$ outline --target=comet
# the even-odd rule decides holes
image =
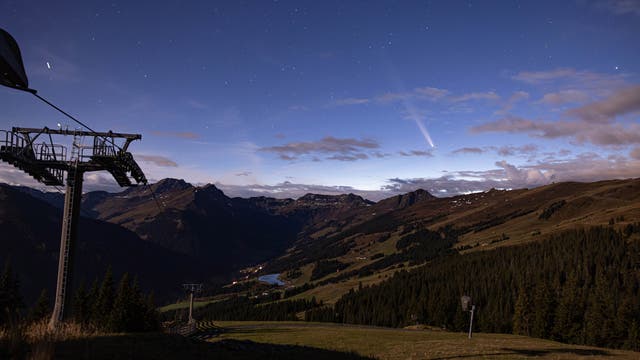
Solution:
[[[435,145],[423,121],[424,116],[415,106],[410,96],[401,96],[400,98],[402,107],[404,108],[405,115],[405,119],[414,120],[425,140],[431,148],[435,148]],[[387,61],[389,76],[399,94],[403,94],[405,86],[403,84],[401,80],[397,75],[393,66],[394,65]]]
[[[414,121],[419,129],[425,140],[431,148],[435,148],[435,145],[423,121],[423,115],[415,107],[411,101],[407,99],[403,99],[402,104],[405,110],[406,114],[406,119],[410,119]]]
[[[435,148],[435,146],[427,129],[422,120],[416,118],[415,121],[423,136],[427,142],[431,147],[431,148]]]

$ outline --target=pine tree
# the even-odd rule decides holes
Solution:
[[[111,268],[108,269],[98,291],[96,300],[92,309],[92,316],[91,316],[93,324],[98,328],[104,328],[109,326],[109,320],[113,307],[115,293],[114,288],[114,283]]]
[[[7,322],[15,320],[19,315],[19,310],[23,308],[24,304],[20,292],[19,280],[14,276],[13,271],[8,261],[5,265],[5,269],[0,277],[0,326]]]
[[[624,343],[624,348],[635,351],[640,351],[640,327],[639,323],[635,320],[633,320],[630,325],[628,329],[628,333],[627,338]]]
[[[153,293],[150,293],[146,299],[145,306],[144,327],[143,331],[152,331],[159,330],[160,326],[158,318],[158,312],[157,312]]]
[[[130,325],[132,322],[132,315],[131,311],[133,303],[132,290],[129,281],[129,276],[126,272],[122,277],[119,284],[113,304],[113,308],[108,321],[108,327],[110,331],[119,332],[130,331]]]
[[[585,314],[584,337],[584,342],[589,345],[602,346],[608,346],[613,339],[614,329],[613,318],[616,314],[613,301],[611,290],[603,271],[598,271],[596,276],[595,287],[591,289],[586,313]]]
[[[632,329],[640,323],[640,297],[638,293],[640,282],[633,276],[634,272],[627,272],[623,274],[623,282],[625,290],[621,294],[621,299],[618,305],[617,312],[617,317],[615,326],[616,338],[618,340],[617,347],[621,346],[627,348],[634,348],[629,344],[634,343],[633,338],[638,336],[638,334],[632,334]],[[638,253],[640,264],[640,250]]]
[[[581,343],[584,309],[581,290],[576,272],[571,272],[562,288],[561,295],[556,310],[552,332],[552,338],[559,341],[571,343]]]
[[[73,298],[72,307],[72,312],[74,320],[78,323],[85,325],[89,323],[91,315],[91,309],[89,301],[89,295],[86,290],[83,282],[77,290]]]
[[[133,280],[131,287],[129,304],[131,313],[130,319],[131,323],[129,327],[131,331],[146,331],[147,304],[145,299],[140,288],[139,283],[137,277]]]
[[[513,320],[513,332],[514,334],[530,336],[531,334],[531,327],[532,323],[531,314],[532,309],[531,306],[531,301],[529,293],[529,290],[527,286],[522,285],[519,290],[518,295],[515,305]]]
[[[30,321],[37,321],[41,320],[45,318],[49,315],[51,310],[50,305],[49,297],[45,288],[41,292],[39,297],[33,307],[30,311],[28,317]]]
[[[553,311],[555,303],[554,298],[545,280],[541,280],[535,289],[533,308],[531,310],[533,311],[532,336],[543,338],[549,337],[553,323],[553,318],[554,314]]]

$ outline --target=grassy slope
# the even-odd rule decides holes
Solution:
[[[44,336],[38,339],[15,341],[15,337],[7,336],[0,331],[0,359],[48,359],[127,360],[148,360],[173,359],[190,360],[213,359],[221,360],[278,359],[292,359],[319,360],[324,359],[347,360],[364,360],[365,358],[357,354],[302,346],[260,343],[244,340],[230,339],[209,343],[176,335],[157,333],[129,334],[75,334],[75,338],[63,339],[54,339],[49,336]]]
[[[170,310],[187,309],[189,306],[189,301],[180,301],[173,304],[170,304],[159,308],[158,310],[161,312],[172,311]],[[207,300],[203,301],[198,299],[199,300],[194,300],[194,308],[197,308],[202,307],[220,300]]]
[[[227,330],[218,337],[212,338],[213,342],[232,339],[284,345],[299,345],[344,352],[352,352],[381,359],[445,359],[462,358],[509,359],[523,359],[533,357],[548,359],[579,359],[587,356],[591,359],[609,358],[622,359],[640,359],[640,353],[629,352],[591,347],[569,345],[546,340],[503,334],[476,334],[471,341],[466,338],[466,334],[429,330],[409,330],[354,326],[335,324],[280,322],[215,322]]]

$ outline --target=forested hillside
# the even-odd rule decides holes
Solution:
[[[415,270],[398,272],[394,277],[378,285],[350,291],[333,306],[307,312],[306,319],[313,321],[326,321],[398,327],[421,323],[453,330],[464,330],[468,323],[468,313],[462,312],[459,298],[466,294],[472,296],[477,307],[475,326],[476,331],[514,333],[558,340],[563,342],[640,350],[640,224],[628,224],[621,232],[609,227],[599,227],[563,232],[544,241],[489,251],[443,257]]]

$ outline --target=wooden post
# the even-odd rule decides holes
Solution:
[[[470,324],[469,328],[468,337],[470,340],[472,337],[472,332],[474,313],[476,305],[472,305],[470,312],[471,313],[470,318]]]
[[[189,316],[189,318],[188,323],[191,324],[194,322],[193,315],[193,309],[194,293],[192,290],[190,293]]]

